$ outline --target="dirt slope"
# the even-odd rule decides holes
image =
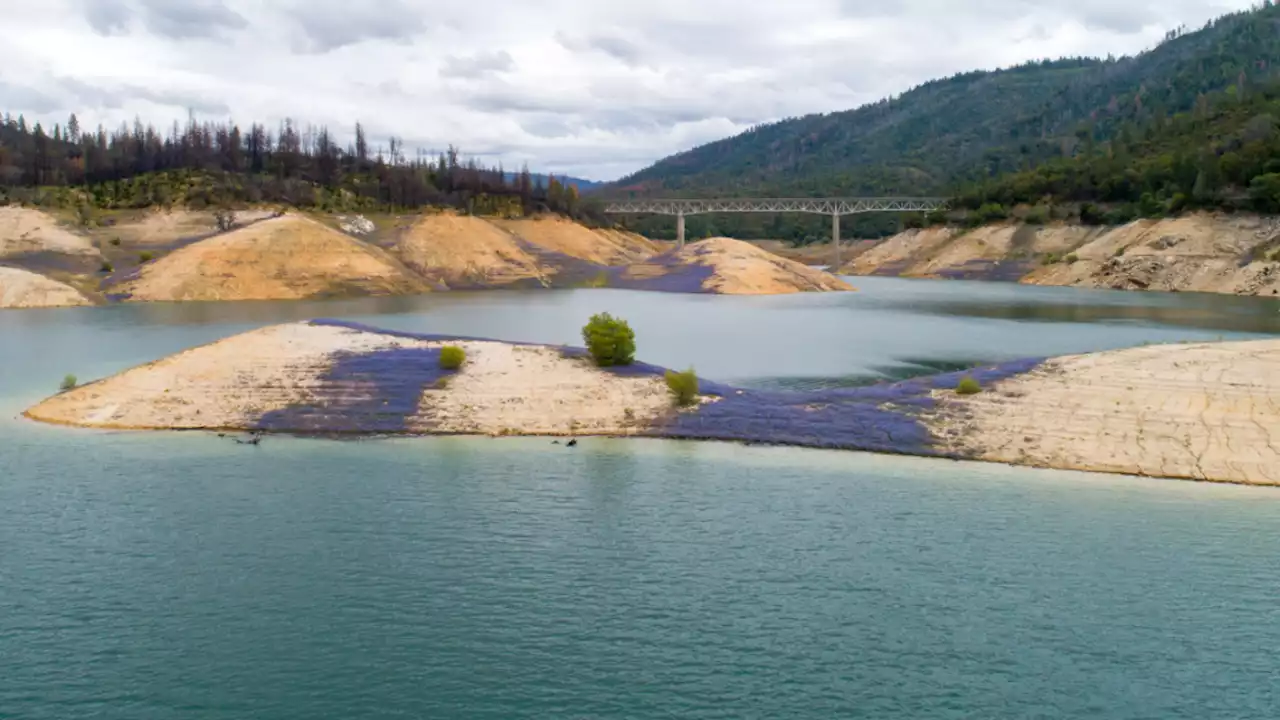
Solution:
[[[88,238],[61,227],[55,218],[38,210],[16,206],[2,206],[0,210],[0,257],[34,253],[53,253],[75,255],[96,256],[100,254]]]
[[[628,264],[649,258],[661,251],[657,244],[634,233],[611,230],[593,230],[574,222],[558,216],[543,216],[538,218],[516,219],[493,219],[493,224],[525,241],[545,250],[604,266],[615,266]]]
[[[213,212],[182,209],[153,210],[137,216],[122,218],[98,231],[96,235],[119,239],[123,243],[136,246],[164,246],[179,240],[210,235],[217,232],[217,223]],[[270,217],[272,213],[268,210],[241,210],[235,212],[235,224],[240,226]]]
[[[410,294],[427,290],[426,284],[388,254],[300,215],[286,215],[192,244],[143,267],[138,276],[113,289],[135,301],[160,301],[294,299],[334,295],[387,294]]]
[[[545,268],[506,231],[483,219],[448,213],[421,216],[398,240],[392,251],[410,268],[435,282],[451,287],[504,285],[521,279],[541,278],[554,271]]]
[[[625,287],[683,292],[707,292],[719,294],[759,295],[820,291],[845,291],[854,289],[833,275],[781,257],[746,242],[728,238],[712,238],[688,245],[682,250],[669,252],[655,258],[629,266],[615,278],[614,284]]]
[[[72,287],[39,274],[17,268],[0,266],[0,308],[21,308],[83,306],[92,304],[85,296]]]
[[[1035,284],[1105,288],[1211,292],[1253,295],[1280,295],[1280,221],[1256,217],[1200,214],[1175,219],[1143,220],[1118,227],[992,225],[968,231],[942,228],[909,231],[888,239],[855,259],[842,270],[847,274],[1004,280]]]

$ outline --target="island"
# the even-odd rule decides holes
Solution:
[[[675,402],[665,368],[638,362],[600,368],[586,349],[389,331],[341,320],[320,319],[261,328],[189,350],[59,393],[28,409],[24,416],[42,422],[98,429],[236,431],[342,437],[395,435],[610,436],[729,441],[901,454],[1204,481],[1280,485],[1280,373],[1280,340],[1150,346],[1059,358],[1034,358],[892,383],[806,392],[745,389],[700,379],[692,402]],[[454,366],[441,358],[446,351],[466,358]]]

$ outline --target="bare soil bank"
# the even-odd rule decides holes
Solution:
[[[116,211],[101,213],[86,227],[31,208],[0,208],[0,261],[70,286],[90,302],[278,300],[361,295],[400,295],[449,290],[513,287],[623,287],[681,292],[760,294],[849,289],[841,281],[735,241],[718,239],[676,253],[669,246],[617,229],[592,229],[557,216],[512,219],[465,216],[449,211],[403,216],[336,216],[281,212],[268,208],[236,211],[231,229],[221,228],[212,210]],[[9,304],[19,307],[15,290]]]
[[[1262,217],[1197,214],[1175,219],[1143,220],[1117,227],[994,225],[967,231],[943,227],[908,231],[888,239],[859,254],[841,270],[845,274],[1016,281],[1031,284],[1097,288],[1208,292],[1247,295],[1280,295],[1280,220]]]
[[[675,409],[662,378],[663,368],[642,364],[601,370],[575,349],[384,331],[337,320],[271,326],[198,347],[53,396],[29,409],[25,416],[39,421],[92,428],[250,430],[328,435],[431,434],[544,435],[617,435],[759,442],[981,460],[1045,467],[1253,484],[1280,484],[1280,348],[1280,341],[1158,346],[1052,359],[1029,360],[886,385],[807,392],[747,390],[702,380],[700,402],[690,409]],[[459,371],[440,369],[440,348],[447,343],[461,345],[468,355]],[[960,396],[955,389],[966,374],[986,388],[977,395]]]

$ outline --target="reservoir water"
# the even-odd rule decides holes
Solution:
[[[272,438],[253,449],[203,434],[102,433],[36,425],[16,417],[71,373],[89,379],[261,325],[317,317],[343,317],[383,327],[570,344],[588,315],[606,309],[632,321],[642,359],[756,387],[861,383],[983,362],[1184,340],[1280,335],[1280,301],[1200,295],[1120,293],[989,284],[855,278],[860,293],[757,298],[663,295],[600,290],[465,294],[323,302],[162,305],[0,313],[0,718],[1109,718],[1280,718],[1280,561],[1280,491],[844,453],[706,443],[586,440],[573,451],[538,439],[406,439],[348,442]]]

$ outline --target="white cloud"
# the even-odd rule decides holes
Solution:
[[[423,0],[46,0],[40,3],[11,3],[0,33],[0,108],[51,124],[76,111],[83,125],[116,125],[136,115],[163,127],[192,109],[199,115],[274,124],[287,117],[329,126],[341,138],[360,120],[374,137],[395,134],[413,145],[436,149],[454,143],[467,153],[598,179],[616,178],[663,156],[778,118],[855,107],[940,76],[1047,57],[1133,53],[1153,45],[1166,31],[1183,23],[1195,28],[1216,15],[1249,6],[1251,0],[966,0],[761,0],[656,0],[627,4],[580,0],[473,0],[463,3]]]

